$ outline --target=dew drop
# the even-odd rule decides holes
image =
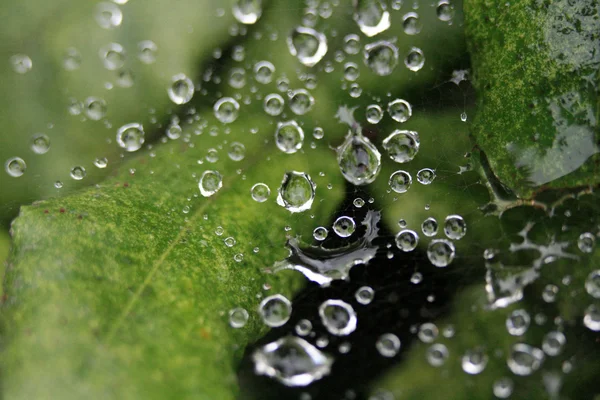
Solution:
[[[233,14],[236,20],[240,23],[250,25],[256,23],[262,14],[262,0],[237,0],[233,7]]]
[[[425,57],[423,52],[420,48],[412,47],[406,57],[404,62],[406,67],[410,70],[415,72],[420,70],[423,66],[425,62]]]
[[[410,104],[405,100],[401,99],[397,99],[388,103],[387,111],[391,118],[396,121],[402,123],[407,121],[412,115],[412,108]]]
[[[180,125],[176,123],[172,123],[167,127],[166,134],[169,139],[174,140],[178,139],[181,135],[183,130],[182,129]]]
[[[538,348],[522,343],[513,344],[507,363],[508,367],[515,375],[524,376],[529,375],[538,370],[545,358],[543,351]]]
[[[106,157],[99,157],[94,160],[94,164],[97,168],[102,169],[106,168],[108,164],[108,161]]]
[[[403,16],[403,28],[404,32],[408,35],[414,35],[419,34],[422,28],[422,24],[419,17],[417,13],[413,12],[409,12]]]
[[[241,328],[245,326],[249,318],[249,314],[248,311],[240,307],[229,310],[229,323],[231,327],[236,328]]]
[[[563,348],[566,343],[566,339],[565,335],[561,332],[557,331],[551,331],[546,334],[542,342],[542,348],[545,353],[549,356],[557,356],[562,352]]]
[[[593,252],[595,245],[595,241],[596,241],[595,237],[592,233],[588,232],[584,233],[583,233],[579,236],[577,244],[580,251],[584,253],[589,253]]]
[[[439,334],[439,329],[435,324],[428,322],[429,323],[424,323],[420,325],[418,333],[418,338],[424,343],[433,343],[437,338]]]
[[[390,28],[390,15],[386,8],[385,4],[380,0],[354,0],[354,19],[363,33],[368,37],[374,36]]]
[[[312,324],[309,320],[305,319],[302,319],[296,324],[295,329],[297,335],[302,336],[306,336],[311,333],[312,329]]]
[[[445,345],[437,343],[429,347],[426,354],[426,358],[429,364],[434,367],[439,367],[443,365],[447,359],[449,355],[447,347]]]
[[[283,152],[289,154],[295,153],[302,148],[304,139],[304,130],[298,125],[296,121],[292,120],[291,121],[279,122],[275,132],[275,142],[277,147]]]
[[[486,368],[489,358],[481,348],[467,350],[461,359],[461,365],[464,372],[471,375],[476,375],[482,372]]]
[[[278,94],[275,93],[265,96],[263,107],[266,113],[272,116],[276,116],[280,114],[283,110],[284,104],[284,100],[282,96]]]
[[[270,195],[270,188],[264,183],[257,183],[251,187],[251,196],[253,200],[257,202],[262,203],[266,201]]]
[[[105,101],[103,99],[95,97],[88,97],[85,101],[84,107],[84,111],[87,117],[92,120],[98,120],[102,119],[105,115],[107,110],[107,106]]]
[[[433,265],[437,267],[447,267],[453,260],[455,256],[455,248],[453,243],[445,239],[436,239],[431,241],[428,247],[427,254],[428,258]]]
[[[327,40],[325,35],[311,28],[305,27],[296,27],[288,37],[287,40],[288,47],[291,55],[297,57],[299,61],[307,67],[311,67],[317,64],[325,55],[328,49],[327,44]]]
[[[120,9],[116,4],[112,3],[105,2],[97,3],[96,10],[95,19],[99,26],[105,29],[112,29],[117,27],[121,25],[123,19],[123,15]]]
[[[585,288],[587,293],[594,298],[600,299],[600,270],[593,270],[587,277],[585,283]]]
[[[356,329],[357,323],[357,319],[356,314],[351,305],[341,300],[334,299],[330,299],[323,302],[319,307],[319,315],[323,324],[331,335],[344,336],[351,334]]]
[[[395,356],[399,352],[401,345],[400,339],[394,334],[390,333],[387,333],[382,335],[377,339],[376,344],[376,348],[380,354],[384,357],[390,358]]]
[[[424,185],[428,185],[432,183],[436,176],[435,171],[432,169],[428,168],[424,168],[420,170],[419,170],[417,174],[417,181],[422,184]]]
[[[353,200],[353,205],[357,208],[361,208],[365,205],[365,201],[362,198],[358,197]]]
[[[349,132],[343,144],[337,148],[337,160],[342,174],[346,180],[355,185],[363,185],[371,183],[375,180],[381,169],[381,155],[375,146],[365,137],[360,134],[353,134]]]
[[[383,111],[382,109],[379,105],[373,104],[366,107],[365,116],[367,121],[372,124],[376,124],[380,122],[383,116]]]
[[[256,81],[262,84],[267,84],[272,81],[275,70],[274,66],[271,62],[267,61],[260,61],[254,65],[254,73]]]
[[[209,197],[213,195],[219,191],[222,187],[222,177],[220,173],[216,171],[208,170],[203,172],[199,182],[199,187],[201,195],[205,197]]]
[[[57,189],[61,189],[63,187],[63,183],[60,181],[55,181],[54,186]]]
[[[313,238],[318,241],[322,241],[326,239],[328,235],[328,231],[327,228],[323,227],[318,227],[313,230]]]
[[[236,161],[240,161],[244,159],[245,155],[245,147],[242,143],[238,142],[232,142],[229,148],[228,155],[231,160]]]
[[[353,82],[354,81],[359,77],[360,73],[359,68],[357,64],[353,62],[349,62],[344,65],[344,76],[345,80]]]
[[[586,327],[591,330],[596,332],[600,331],[600,308],[594,304],[590,304],[586,309],[584,315],[583,322]]]
[[[311,110],[314,105],[315,101],[313,96],[305,89],[298,89],[291,92],[289,100],[289,104],[290,108],[294,114],[299,115],[303,115],[307,113]]]
[[[391,175],[388,183],[390,187],[394,192],[399,193],[403,193],[407,192],[410,187],[412,183],[412,179],[411,175],[407,172],[402,170],[398,170]]]
[[[132,123],[121,126],[118,130],[116,137],[117,142],[119,146],[129,152],[135,152],[141,148],[145,141],[145,135],[142,124],[137,123]]]
[[[71,169],[70,174],[71,178],[75,180],[80,180],[84,179],[86,175],[86,171],[84,167],[80,166],[76,166]]]
[[[344,50],[347,54],[352,55],[358,54],[360,51],[360,39],[358,35],[354,34],[348,34],[344,39]]]
[[[235,238],[231,237],[228,237],[224,239],[224,242],[227,247],[233,247],[236,243],[236,242]]]
[[[509,398],[512,394],[514,385],[513,381],[509,378],[501,378],[495,381],[492,388],[494,396],[500,399],[504,399]]]
[[[292,213],[301,212],[310,209],[314,200],[316,186],[309,175],[302,172],[293,171],[285,173],[280,187],[278,191],[277,204],[285,208]]]
[[[450,215],[445,218],[444,230],[445,234],[449,239],[456,240],[460,240],[465,236],[467,229],[466,223],[463,218],[459,215]]]
[[[531,319],[527,311],[523,309],[518,309],[513,311],[509,315],[506,320],[506,327],[509,334],[513,336],[520,336],[526,333],[526,332],[529,327]]]
[[[76,70],[80,67],[81,63],[81,56],[79,52],[74,48],[68,48],[65,52],[63,58],[63,66],[65,70],[70,71]]]
[[[379,41],[366,45],[364,48],[364,54],[363,58],[366,65],[377,75],[382,76],[390,75],[392,73],[398,62],[398,50],[395,45],[387,41]]]
[[[402,230],[396,235],[395,240],[397,247],[401,250],[405,252],[409,252],[413,251],[416,247],[418,243],[419,239],[418,234],[414,231],[405,229]]]
[[[117,70],[124,66],[125,58],[125,51],[121,44],[115,43],[110,43],[109,45],[105,46],[100,49],[99,54],[105,68],[109,70]]]
[[[372,302],[374,298],[375,292],[371,287],[367,286],[361,286],[355,293],[355,298],[358,303],[363,305],[367,305],[371,303]]]
[[[221,122],[225,124],[232,123],[237,119],[239,112],[240,107],[238,102],[234,99],[230,97],[223,97],[216,102],[213,109],[216,118]]]
[[[158,50],[157,45],[153,41],[149,40],[145,40],[138,43],[138,57],[141,62],[145,64],[153,64],[156,60],[156,54]]]
[[[19,177],[23,175],[27,167],[25,162],[22,158],[18,157],[13,157],[8,159],[5,163],[5,170],[9,176],[14,177]]]
[[[39,133],[41,134],[36,134],[32,136],[31,143],[31,148],[34,153],[39,154],[44,154],[48,152],[50,148],[50,139],[47,135]]]
[[[17,54],[10,57],[10,63],[14,71],[20,74],[24,74],[31,70],[32,66],[32,61],[30,57],[26,55],[22,54]]]
[[[186,76],[187,75],[181,73],[176,75],[171,78],[171,84],[168,89],[168,95],[172,102],[178,105],[184,104],[188,102],[192,99],[194,92],[194,85],[191,79]]]
[[[285,324],[290,318],[292,310],[292,304],[287,298],[280,294],[277,294],[264,298],[259,305],[258,310],[263,322],[270,327],[279,327]]]
[[[340,237],[345,238],[351,236],[355,232],[356,226],[355,221],[350,217],[346,216],[342,216],[337,218],[333,224],[333,229],[336,234]]]
[[[446,22],[452,20],[452,19],[454,15],[454,8],[450,1],[451,0],[440,0],[437,5],[436,13],[439,20],[442,21]]]
[[[382,143],[383,148],[387,151],[390,158],[396,162],[401,163],[405,163],[414,159],[420,148],[420,141],[418,133],[414,131],[402,130],[394,130],[391,134],[384,139]]]

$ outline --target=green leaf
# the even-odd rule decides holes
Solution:
[[[307,234],[331,214],[343,195],[344,186],[331,150],[324,146],[293,155],[284,154],[264,140],[271,137],[273,127],[249,108],[229,128],[235,138],[245,137],[246,157],[240,162],[233,162],[223,154],[219,162],[199,164],[207,148],[228,145],[229,136],[205,134],[193,143],[174,141],[124,164],[120,173],[102,184],[66,198],[49,200],[24,208],[13,224],[14,249],[7,274],[6,299],[3,312],[6,332],[3,360],[3,385],[7,398],[166,398],[229,399],[235,398],[235,366],[246,344],[265,332],[255,312],[260,297],[278,292],[290,297],[301,283],[300,275],[265,275],[263,270],[286,256],[284,226],[293,227],[289,235]],[[286,170],[307,171],[317,183],[316,198],[311,211],[294,215],[275,203],[276,191]],[[217,170],[224,176],[222,189],[210,198],[199,196],[198,177],[206,170]],[[243,329],[236,330],[228,326],[228,311],[237,306],[246,308],[252,317]],[[271,187],[271,196],[265,204],[252,201],[249,188],[259,181]],[[230,248],[223,243],[229,235],[238,243]],[[249,125],[260,130],[256,135],[249,134]],[[244,254],[241,262],[234,261],[235,254]],[[224,229],[221,237],[215,233],[217,227]],[[269,290],[261,289],[266,282],[273,287]],[[213,115],[204,115],[211,122]]]
[[[600,78],[600,53],[596,50],[600,35],[597,22],[600,6],[596,0],[571,1],[563,0],[549,2],[522,0],[513,1],[501,6],[494,0],[472,0],[465,2],[465,24],[467,41],[474,71],[474,84],[478,94],[477,110],[472,132],[479,147],[485,151],[498,178],[522,197],[530,198],[534,191],[545,187],[568,188],[596,184],[600,181],[597,167],[598,137],[598,123],[600,108],[598,85]]]

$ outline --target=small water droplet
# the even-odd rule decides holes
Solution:
[[[436,11],[438,19],[442,21],[448,21],[452,20],[453,17],[455,12],[454,11],[454,7],[451,3],[450,0],[440,0],[437,5]]]
[[[112,29],[117,27],[121,25],[123,19],[123,15],[120,9],[116,4],[107,2],[102,2],[97,4],[96,9],[95,19],[99,26],[105,29]]]
[[[513,311],[509,315],[506,320],[506,327],[509,334],[513,336],[519,336],[524,335],[529,327],[531,320],[529,314],[526,310],[522,309],[518,309]]]
[[[228,153],[229,158],[234,161],[240,161],[244,159],[245,155],[245,147],[242,143],[238,142],[234,142],[230,144],[230,145]]]
[[[275,71],[275,66],[271,62],[267,61],[258,61],[254,66],[254,73],[256,81],[262,84],[267,84],[271,82],[273,78]]]
[[[357,208],[361,208],[365,205],[365,201],[362,198],[358,197],[353,200],[353,205]]]
[[[236,328],[241,328],[245,326],[249,318],[249,313],[244,308],[238,307],[229,311],[229,323],[231,327]]]
[[[376,348],[381,355],[388,358],[394,357],[400,350],[401,344],[400,340],[395,334],[387,333],[382,335],[377,339],[376,344]]]
[[[468,117],[466,113],[467,112],[462,112],[460,116],[460,118],[462,122],[466,122]]]
[[[251,187],[251,196],[253,200],[257,202],[262,203],[266,201],[270,195],[270,189],[266,184],[262,183],[257,183]]]
[[[145,40],[138,43],[138,57],[140,61],[146,64],[153,64],[156,60],[156,54],[158,50],[157,45],[153,41],[149,40]]]
[[[545,358],[543,351],[538,348],[522,343],[513,344],[507,363],[508,367],[515,375],[524,376],[529,375],[538,370]]]
[[[31,148],[34,153],[39,154],[44,154],[48,152],[50,148],[50,140],[48,136],[44,134],[40,133],[32,136],[31,143]]]
[[[461,359],[461,365],[464,372],[471,375],[475,375],[480,373],[486,368],[489,358],[480,347],[473,349],[467,350]]]
[[[95,97],[88,97],[85,101],[84,107],[84,111],[87,117],[92,120],[98,120],[102,119],[105,115],[107,110],[107,106],[105,101],[103,99]]]
[[[299,115],[303,115],[309,112],[312,108],[315,102],[314,97],[305,89],[298,89],[291,92],[289,98],[289,104],[290,108],[294,114]]]
[[[425,61],[425,57],[423,52],[420,48],[412,47],[408,53],[405,59],[405,66],[410,70],[415,72],[420,70],[424,65]]]
[[[428,237],[432,237],[436,235],[438,230],[438,224],[436,219],[432,217],[428,217],[430,218],[425,219],[422,224],[421,227],[423,234]]]
[[[98,168],[102,169],[107,167],[108,163],[108,159],[105,157],[99,157],[94,160],[94,165]]]
[[[585,288],[587,293],[594,298],[600,299],[600,270],[593,270],[587,277],[585,284]]]
[[[261,316],[263,322],[270,327],[279,327],[285,324],[290,318],[292,310],[292,304],[287,298],[280,294],[276,294],[265,298],[261,302],[258,308],[259,315]]]
[[[17,54],[10,57],[10,63],[14,71],[20,74],[24,74],[31,70],[32,66],[32,61],[30,57],[26,55],[22,54]]]
[[[227,247],[233,247],[236,243],[236,242],[235,238],[231,237],[228,237],[224,239],[224,242]]]
[[[577,244],[580,251],[584,253],[589,253],[593,252],[595,245],[596,240],[594,235],[589,232],[585,232],[587,233],[583,233],[579,236]]]
[[[326,54],[328,49],[327,44],[327,39],[325,35],[311,28],[305,27],[296,27],[288,37],[287,42],[289,50],[292,56],[296,56],[301,63],[308,67],[311,67],[317,64]]]
[[[195,89],[192,80],[185,75],[181,73],[176,75],[171,78],[171,84],[168,89],[168,93],[169,97],[173,103],[179,105],[187,103],[192,99]]]
[[[337,161],[343,176],[346,180],[355,185],[363,185],[371,183],[375,180],[381,169],[381,155],[375,146],[365,137],[360,134],[353,134],[349,132],[341,146],[337,148]]]
[[[310,209],[314,200],[316,185],[308,174],[301,172],[292,171],[284,174],[284,176],[280,187],[278,191],[277,204],[285,208],[292,213],[301,212]]]
[[[237,119],[239,112],[240,107],[238,102],[234,99],[230,97],[223,97],[216,102],[213,109],[216,118],[221,122],[225,124],[232,123]]]
[[[342,216],[337,218],[333,224],[333,229],[336,234],[340,237],[345,238],[350,236],[354,233],[356,226],[355,221],[350,217],[346,216]]]
[[[358,303],[363,305],[367,305],[371,303],[373,301],[375,294],[375,292],[371,287],[367,286],[361,286],[355,293],[355,298]]]
[[[71,178],[75,180],[80,180],[84,179],[86,175],[86,171],[84,167],[80,166],[76,166],[71,169],[70,174]]]
[[[65,52],[63,58],[63,66],[65,70],[70,71],[76,70],[80,67],[81,63],[81,56],[77,49],[73,48],[68,48]]]
[[[304,130],[298,125],[296,121],[292,120],[291,121],[278,122],[275,134],[275,142],[277,147],[283,152],[289,154],[293,154],[302,148],[304,139]]]
[[[327,228],[323,227],[318,227],[313,230],[313,238],[318,241],[322,241],[326,239],[328,235],[328,231]]]
[[[378,105],[374,104],[367,106],[365,113],[366,118],[368,122],[372,124],[376,124],[380,122],[383,116],[383,112],[382,108]]]
[[[600,331],[600,307],[594,304],[590,304],[586,309],[584,315],[583,322],[586,327],[591,330],[596,332]]]
[[[205,197],[209,197],[213,195],[217,192],[222,188],[222,177],[220,173],[216,171],[208,170],[203,172],[199,182],[199,187],[201,195]]]
[[[467,229],[466,223],[463,218],[459,215],[450,215],[445,218],[444,230],[445,234],[449,239],[456,240],[460,240],[465,236]]]
[[[433,343],[437,338],[439,334],[439,329],[435,324],[428,322],[429,323],[424,323],[420,325],[419,330],[417,335],[419,339],[424,343]]]
[[[364,48],[364,56],[363,58],[366,65],[379,76],[386,76],[391,74],[395,68],[398,62],[398,50],[395,45],[387,41],[379,41],[366,45]]]
[[[429,364],[434,367],[439,367],[443,365],[447,359],[449,355],[447,347],[443,344],[437,343],[429,347],[426,354],[426,358]]]
[[[282,96],[275,93],[273,93],[266,96],[264,100],[263,107],[266,113],[272,116],[276,116],[280,114],[283,110],[284,106],[284,100]]]
[[[566,339],[565,335],[561,332],[557,331],[551,331],[546,334],[542,342],[542,348],[545,353],[549,356],[557,356],[562,352],[563,348],[566,343]]]
[[[122,45],[115,43],[111,43],[108,45],[103,47],[99,50],[99,54],[105,68],[109,70],[117,70],[122,68],[125,62],[125,51]]]
[[[408,191],[412,183],[412,179],[411,175],[407,172],[402,170],[398,170],[391,175],[388,182],[389,185],[392,190],[397,193],[404,193]]]
[[[312,324],[309,320],[305,319],[302,319],[296,324],[295,329],[296,333],[300,336],[306,336],[311,333],[312,329]]]
[[[422,24],[418,15],[416,12],[409,12],[403,16],[403,28],[404,32],[408,35],[414,35],[419,34],[422,28]]]
[[[347,54],[352,55],[358,54],[360,51],[360,39],[358,35],[354,34],[350,34],[344,37],[344,50]]]
[[[419,170],[417,174],[417,181],[422,184],[424,185],[428,185],[432,183],[436,176],[435,171],[432,169],[428,168],[424,168],[420,170]]]
[[[383,148],[387,151],[390,158],[396,162],[401,163],[405,163],[414,159],[418,152],[420,147],[420,141],[418,133],[414,131],[402,130],[394,130],[390,135],[383,140],[382,144]]]
[[[430,242],[427,252],[428,258],[433,265],[437,267],[447,267],[453,260],[455,256],[455,248],[453,243],[445,239],[435,239]]]
[[[410,282],[413,284],[418,284],[422,282],[423,277],[421,273],[417,272],[416,272],[411,275]]]
[[[145,135],[144,130],[142,125],[138,123],[132,123],[121,126],[118,130],[116,137],[117,142],[119,146],[129,152],[133,152],[139,150],[142,146],[145,140]]]
[[[351,334],[356,329],[357,323],[357,319],[356,314],[351,305],[341,300],[334,299],[330,299],[323,302],[319,307],[319,315],[323,324],[331,335],[344,336]]]
[[[405,100],[401,99],[397,99],[388,103],[387,111],[391,118],[396,121],[402,123],[407,121],[412,115],[412,108],[410,104]]]

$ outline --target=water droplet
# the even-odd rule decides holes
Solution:
[[[349,62],[345,64],[344,69],[344,78],[349,81],[354,81],[359,77],[360,73],[359,68],[357,64],[353,62]]]
[[[54,183],[54,187],[57,189],[61,189],[63,187],[63,183],[61,181],[57,181]]]
[[[558,293],[559,289],[557,285],[549,284],[544,287],[544,289],[542,293],[542,298],[545,302],[550,303],[554,302]]]
[[[428,247],[427,254],[430,261],[434,266],[439,267],[447,267],[453,260],[455,256],[455,248],[453,243],[445,239],[436,239],[431,241]]]
[[[356,314],[351,305],[341,300],[334,299],[330,299],[323,302],[319,307],[319,315],[323,324],[332,335],[341,336],[345,336],[351,334],[356,329],[357,323],[357,319]]]
[[[590,304],[586,309],[584,315],[583,322],[585,326],[589,329],[593,331],[600,331],[600,308],[594,304]]]
[[[401,346],[400,340],[395,334],[387,333],[382,335],[377,339],[376,344],[376,348],[381,355],[388,358],[394,357],[399,351]]]
[[[419,170],[417,174],[417,181],[422,184],[424,185],[428,185],[432,183],[436,176],[435,171],[432,169],[428,168],[424,168],[420,170]]]
[[[379,105],[373,104],[368,106],[367,107],[365,113],[366,118],[368,122],[372,124],[376,124],[380,122],[383,116],[383,111]]]
[[[461,359],[461,364],[463,371],[471,375],[475,375],[480,373],[486,368],[489,358],[481,348],[477,348],[475,349],[467,350]]]
[[[410,282],[414,284],[418,284],[422,282],[423,277],[421,273],[417,272],[416,272],[411,275]]]
[[[113,3],[103,2],[97,4],[96,9],[95,19],[99,26],[105,29],[112,29],[117,27],[121,25],[123,19],[123,15],[119,7]]]
[[[422,224],[421,227],[423,234],[428,237],[432,237],[436,235],[438,230],[438,224],[436,219],[432,217],[428,217],[430,218],[425,219]]]
[[[288,37],[287,42],[289,50],[292,56],[296,56],[300,62],[306,66],[311,67],[315,65],[324,57],[328,50],[327,43],[327,39],[325,35],[311,28],[303,27],[296,27]]]
[[[219,159],[219,155],[217,149],[211,148],[207,150],[207,154],[205,158],[208,162],[212,163],[216,163]]]
[[[82,180],[86,175],[86,171],[84,167],[80,166],[76,166],[71,169],[70,174],[71,178],[75,180]]]
[[[241,23],[249,25],[256,23],[262,14],[262,0],[237,0],[233,7],[233,14],[236,20]]]
[[[566,339],[565,335],[561,332],[557,331],[552,331],[547,333],[544,337],[542,344],[542,348],[545,353],[549,356],[556,356],[561,353],[563,348],[566,343]]]
[[[257,183],[251,187],[251,196],[254,201],[261,203],[266,201],[270,195],[270,189],[266,184],[262,183]]]
[[[10,63],[14,71],[20,74],[24,74],[31,70],[32,66],[32,61],[30,57],[26,55],[22,54],[17,54],[10,57]]]
[[[509,398],[512,394],[514,385],[513,381],[509,378],[505,377],[506,378],[501,378],[495,381],[493,385],[493,395],[500,399],[504,399]]]
[[[600,299],[600,270],[593,270],[588,276],[585,282],[585,288],[588,294],[594,298]]]
[[[213,195],[217,192],[222,188],[222,177],[220,173],[216,171],[208,170],[203,172],[199,182],[199,187],[201,195],[205,197],[209,197]]]
[[[229,158],[234,161],[240,161],[244,159],[245,155],[245,147],[242,143],[238,142],[233,142],[230,146],[228,153]]]
[[[529,375],[538,370],[545,358],[543,351],[538,348],[522,343],[513,344],[507,363],[508,367],[515,375],[524,376]]]
[[[351,55],[358,54],[360,51],[360,39],[358,35],[354,34],[350,34],[344,37],[344,50],[347,54]]]
[[[357,23],[361,31],[368,37],[374,36],[386,30],[390,27],[390,15],[386,8],[385,4],[380,0],[354,0],[354,19]]]
[[[310,111],[314,104],[314,97],[305,89],[298,89],[291,92],[289,102],[290,109],[297,115],[303,115]]]
[[[254,72],[256,81],[262,84],[267,84],[272,81],[275,70],[275,66],[271,62],[267,61],[260,61],[255,64],[254,68]]]
[[[420,325],[418,333],[418,338],[424,343],[433,343],[437,338],[439,333],[439,329],[435,324],[431,323],[424,323]]]
[[[99,54],[105,68],[109,70],[117,70],[123,67],[125,60],[125,51],[121,44],[115,43],[110,43],[109,45],[105,46],[100,49]]]
[[[414,35],[419,34],[422,28],[422,24],[417,13],[413,12],[409,12],[403,16],[403,29],[406,34],[410,35]]]
[[[326,239],[328,235],[328,231],[327,228],[323,227],[318,227],[313,230],[313,238],[318,241],[322,241]]]
[[[255,373],[259,375],[265,375],[273,378],[285,385],[293,387],[302,386],[306,386],[330,373],[331,367],[333,359],[300,337],[286,336],[274,342],[269,343],[255,351],[252,356],[255,368]]]
[[[364,51],[364,63],[374,72],[380,76],[390,75],[392,73],[398,62],[398,48],[393,44],[386,41],[378,41],[365,46]]]
[[[92,120],[98,120],[102,119],[105,115],[107,110],[107,106],[105,101],[103,99],[95,97],[88,97],[85,101],[84,107],[84,111],[87,117]]]
[[[375,146],[365,137],[360,134],[353,134],[349,132],[341,146],[337,148],[337,161],[343,176],[346,180],[355,185],[363,185],[371,183],[375,180],[381,169],[381,155]]]
[[[63,66],[65,70],[70,71],[76,70],[80,67],[81,63],[81,56],[77,49],[73,48],[68,48],[65,52],[63,58]]]
[[[365,205],[365,201],[362,198],[358,197],[353,200],[353,205],[357,208],[361,208]]]
[[[466,122],[468,117],[466,113],[467,112],[462,112],[460,116],[460,118],[462,122]]]
[[[322,139],[324,136],[324,132],[323,128],[319,127],[315,127],[313,131],[313,137],[318,140]]]
[[[140,61],[146,64],[153,64],[156,60],[156,54],[158,50],[157,45],[153,41],[149,40],[145,40],[138,43],[138,57]]]
[[[412,108],[410,104],[406,101],[402,99],[397,99],[388,103],[387,110],[388,113],[391,117],[394,120],[401,123],[406,122],[412,115]]]
[[[583,252],[584,253],[589,253],[593,252],[595,245],[595,241],[596,241],[595,237],[592,233],[588,232],[584,233],[582,233],[579,237],[577,242],[579,250]]]
[[[128,88],[134,85],[134,75],[132,71],[128,69],[123,69],[117,72],[117,79],[116,81],[117,85],[124,88]]]
[[[342,216],[337,218],[333,224],[333,229],[336,234],[340,237],[345,238],[351,236],[354,232],[356,227],[355,222],[351,217],[346,216]]]
[[[391,175],[388,182],[390,187],[394,192],[399,193],[403,193],[407,192],[410,187],[412,183],[412,179],[411,175],[407,172],[402,170],[398,170]]]
[[[275,93],[265,96],[264,103],[263,107],[266,113],[272,116],[276,116],[280,114],[283,110],[284,104],[284,100],[282,96],[278,94]]]
[[[405,64],[408,69],[415,72],[420,70],[423,66],[425,62],[425,58],[423,53],[421,49],[414,47],[412,47],[405,59]]]
[[[506,327],[509,334],[513,336],[520,336],[525,334],[530,324],[530,317],[527,311],[523,309],[518,309],[511,312],[511,314],[507,317],[506,322]]]
[[[231,237],[228,237],[224,239],[224,242],[227,247],[233,247],[236,243],[236,242],[235,238]]]
[[[290,318],[292,310],[292,304],[287,298],[280,294],[276,294],[265,298],[261,302],[258,309],[259,314],[266,325],[270,327],[279,327],[285,324]]]
[[[231,327],[236,328],[241,328],[245,326],[249,318],[249,313],[244,308],[238,307],[229,311],[229,323]]]
[[[296,333],[300,336],[307,336],[312,330],[312,324],[309,320],[305,319],[302,319],[296,324],[295,329]]]
[[[145,135],[142,124],[136,123],[131,123],[122,126],[118,129],[116,137],[117,142],[119,146],[129,152],[133,152],[139,150],[142,146],[145,141]]]
[[[291,121],[279,122],[276,129],[275,136],[275,142],[277,147],[283,152],[289,154],[295,153],[302,148],[304,139],[304,130],[298,125],[296,121],[292,120]]]
[[[285,208],[292,213],[301,212],[310,209],[314,200],[316,186],[308,174],[301,172],[292,171],[285,173],[280,187],[278,191],[277,204]]]
[[[358,303],[363,305],[367,305],[371,303],[372,302],[374,298],[375,292],[371,287],[367,286],[361,286],[355,293],[355,298]]]
[[[389,136],[384,139],[382,143],[383,147],[388,153],[389,157],[396,162],[401,163],[405,163],[414,159],[420,148],[420,141],[418,133],[414,131],[402,130],[394,130]]]
[[[50,148],[50,140],[48,136],[40,133],[41,134],[36,134],[32,136],[31,143],[31,148],[34,153],[39,154],[44,154],[48,152]]]
[[[246,83],[246,73],[244,69],[242,68],[232,68],[229,73],[229,82],[230,86],[234,88],[239,89],[244,87]]]
[[[240,107],[238,102],[234,99],[230,97],[223,97],[216,102],[214,106],[214,113],[216,118],[221,122],[225,124],[231,123],[235,121],[238,116]]]
[[[429,364],[434,367],[438,367],[442,366],[445,362],[449,355],[447,347],[445,345],[437,343],[429,347],[426,354],[426,358]]]
[[[405,229],[402,230],[396,235],[395,240],[397,247],[401,250],[405,252],[409,252],[413,251],[416,247],[418,243],[419,239],[418,234],[414,231]]]
[[[181,135],[183,131],[180,125],[176,123],[171,123],[167,128],[166,133],[167,137],[172,140],[174,140],[178,139]]]
[[[444,230],[445,234],[449,239],[456,240],[460,240],[465,236],[467,228],[466,223],[463,218],[459,215],[448,215],[445,220]]]
[[[99,157],[94,160],[94,165],[98,168],[102,169],[107,167],[108,163],[108,161],[106,157]]]
[[[191,79],[184,74],[181,73],[176,75],[171,78],[171,84],[168,89],[168,93],[169,97],[173,103],[180,105],[188,102],[192,99],[194,92],[194,85]]]
[[[437,5],[437,7],[436,11],[438,19],[442,21],[451,21],[454,15],[454,8],[450,1],[451,0],[440,0]]]
[[[23,175],[27,167],[25,162],[22,158],[18,157],[12,157],[7,160],[5,164],[5,171],[12,177],[19,177]]]

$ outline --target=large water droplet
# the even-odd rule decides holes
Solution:
[[[407,121],[412,115],[412,108],[410,104],[406,100],[400,99],[396,99],[388,103],[387,110],[392,119],[398,122],[402,123]]]
[[[365,46],[364,51],[364,61],[366,65],[378,75],[383,76],[389,75],[392,73],[398,62],[398,50],[395,45],[387,41],[378,41]]]
[[[291,336],[287,336],[274,342],[269,343],[255,351],[252,356],[256,374],[269,376],[277,380],[287,386],[306,386],[328,374],[330,372],[333,359],[302,338]]]
[[[293,213],[309,210],[314,200],[316,185],[307,173],[293,171],[285,173],[280,187],[278,191],[277,204],[278,204]]]
[[[168,95],[172,102],[179,105],[184,104],[188,102],[192,99],[194,92],[194,85],[191,79],[186,76],[187,75],[181,73],[173,76],[171,80],[171,84],[168,89]]]
[[[360,134],[353,134],[349,132],[341,146],[337,148],[337,156],[338,164],[343,175],[346,180],[355,185],[365,185],[373,182],[379,173],[381,168],[381,155],[375,146],[365,137]]]
[[[262,14],[262,0],[237,0],[233,7],[233,15],[237,21],[243,24],[255,24]]]
[[[119,146],[129,152],[133,152],[139,150],[142,146],[145,140],[145,135],[142,124],[136,123],[131,123],[122,126],[118,129],[116,137],[117,142]]]
[[[12,157],[7,160],[5,164],[5,171],[12,177],[19,177],[23,175],[27,167],[25,162],[22,158],[18,157]]]
[[[288,47],[292,55],[297,57],[300,62],[306,66],[311,67],[315,65],[324,57],[328,50],[327,43],[327,39],[325,35],[311,28],[303,27],[297,27],[292,31],[287,40]]]
[[[223,97],[216,102],[213,109],[216,118],[221,122],[226,124],[234,122],[237,118],[239,113],[239,103],[234,99],[230,97]]]
[[[290,318],[292,310],[292,304],[287,298],[280,294],[276,294],[265,298],[261,302],[258,309],[259,314],[266,325],[270,327],[278,327],[284,325]]]
[[[357,23],[360,29],[366,36],[371,37],[376,35],[386,30],[390,27],[390,15],[386,8],[385,4],[380,0],[354,0],[354,19]]]
[[[418,133],[414,131],[402,130],[396,130],[383,140],[382,144],[384,148],[388,153],[389,157],[396,162],[401,163],[405,163],[413,160],[419,150],[420,145],[420,141]]]
[[[538,370],[545,358],[543,351],[538,348],[522,343],[518,343],[512,346],[511,352],[507,361],[508,368],[516,375],[523,376],[529,375]]]
[[[296,121],[292,120],[291,121],[279,122],[276,129],[275,136],[275,143],[278,148],[285,153],[290,154],[295,153],[302,148],[304,139],[304,130],[298,125]]]
[[[220,173],[216,171],[208,170],[203,172],[199,182],[199,187],[201,195],[205,197],[209,197],[213,195],[221,189],[222,185],[222,177]]]
[[[357,319],[356,314],[351,305],[341,300],[335,299],[330,299],[323,302],[319,307],[319,315],[323,324],[330,333],[337,336],[345,336],[351,334],[356,329],[357,323]]]
[[[453,260],[455,256],[455,248],[453,243],[445,239],[437,239],[431,241],[428,247],[427,254],[430,261],[434,266],[439,267],[447,267]]]

